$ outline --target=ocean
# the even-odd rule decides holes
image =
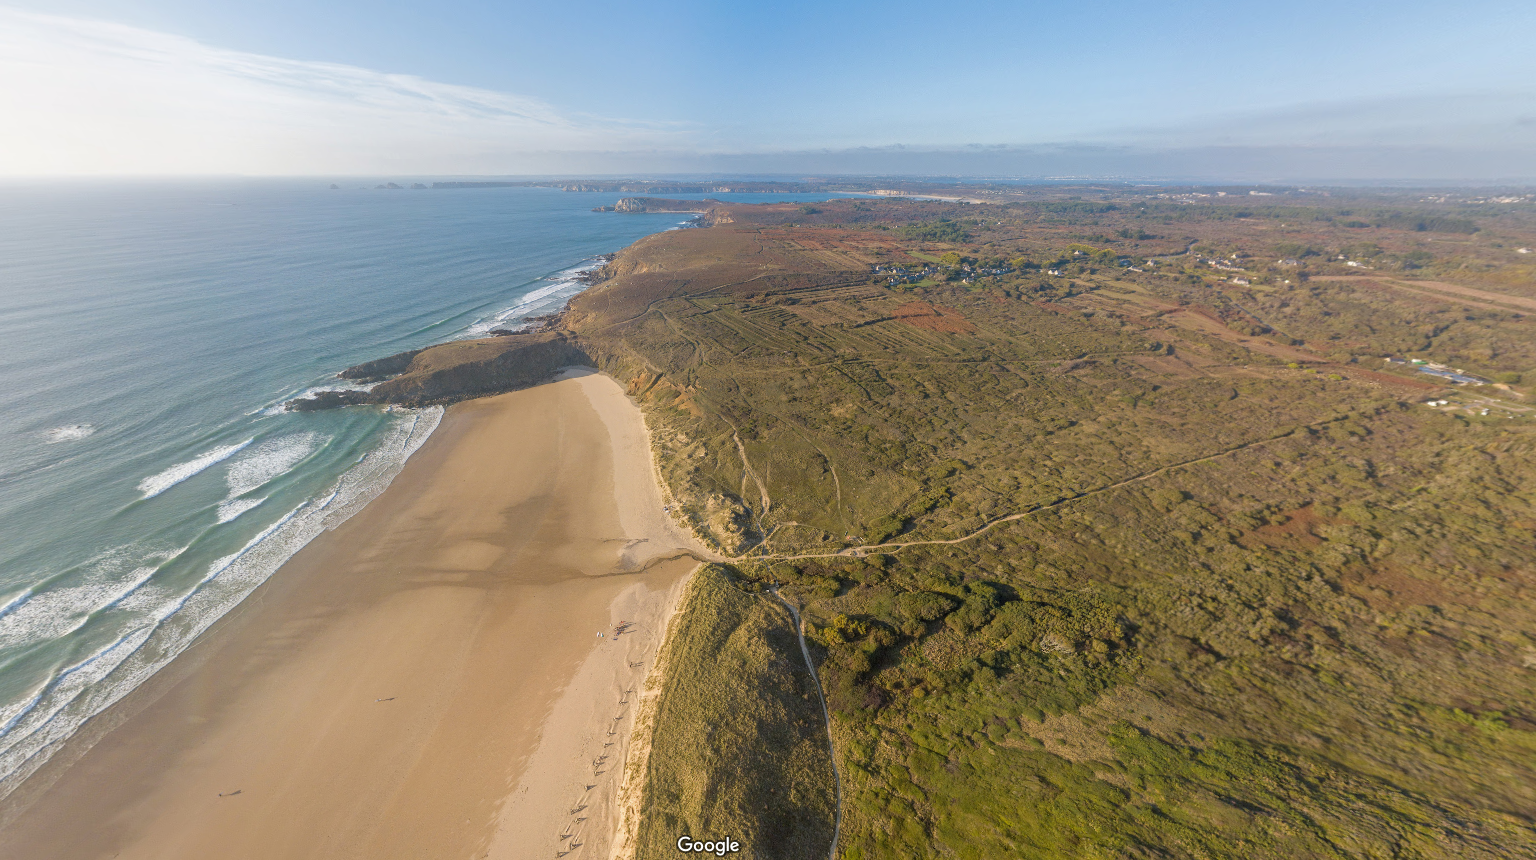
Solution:
[[[557,309],[584,285],[574,275],[646,234],[677,227],[688,215],[593,213],[624,195],[523,188],[382,190],[356,180],[290,180],[16,183],[0,187],[0,798],[9,793],[81,726],[165,665],[317,534],[340,523],[381,491],[437,425],[442,409],[392,411],[364,406],[316,413],[286,413],[283,402],[314,390],[345,387],[334,375],[351,364],[438,342],[473,336]],[[824,200],[833,195],[711,195],[735,200]]]

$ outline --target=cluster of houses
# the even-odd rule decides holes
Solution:
[[[977,267],[967,264],[962,264],[957,267],[944,267],[933,265],[926,265],[919,269],[901,266],[875,265],[871,266],[872,274],[885,277],[888,284],[893,286],[904,283],[915,283],[938,274],[946,269],[957,268],[965,274],[961,283],[972,283],[976,277],[1005,275],[1015,273],[1015,269],[1009,266],[993,267]],[[1060,274],[1052,269],[1051,274]]]
[[[888,284],[893,286],[904,283],[916,283],[939,272],[939,267],[931,265],[924,266],[920,269],[898,266],[873,265],[871,269],[873,274],[885,276]]]
[[[1238,262],[1238,257],[1234,255],[1228,259],[1196,257],[1198,261],[1220,271],[1238,273],[1242,273],[1246,271]],[[1246,285],[1250,282],[1244,277],[1235,278],[1233,282]]]

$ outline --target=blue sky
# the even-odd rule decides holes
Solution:
[[[796,166],[784,154],[841,152],[839,164],[857,173],[859,147],[964,153],[982,147],[1147,150],[1398,147],[1427,153],[1415,170],[1517,170],[1536,152],[1536,4],[1486,0],[1460,3],[1302,2],[871,3],[579,2],[314,2],[212,3],[189,0],[0,0],[0,7],[41,14],[24,20],[31,31],[12,40],[9,85],[23,88],[17,99],[68,139],[33,158],[50,172],[156,172],[180,163],[207,171],[306,173],[453,173],[743,169]],[[135,152],[101,155],[82,142],[94,124]],[[150,96],[112,90],[143,74],[140,90],[171,91],[170,104],[141,102]],[[376,83],[408,80],[407,96],[383,98]],[[172,158],[176,140],[196,139],[201,156]],[[37,49],[54,38],[70,43],[67,51]],[[104,102],[123,115],[92,117]],[[167,86],[150,85],[156,72],[173,79]],[[216,116],[197,118],[203,98]],[[205,83],[179,92],[189,76]],[[43,72],[46,61],[71,65]],[[274,108],[283,98],[303,107]]]

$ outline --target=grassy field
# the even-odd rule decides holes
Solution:
[[[825,724],[813,681],[801,656],[789,612],[771,596],[745,591],[721,568],[707,566],[694,575],[660,660],[667,667],[648,757],[636,858],[677,857],[676,842],[686,834],[705,841],[733,837],[744,846],[736,856],[761,860],[808,860],[825,857],[832,838],[834,788]]]
[[[1527,403],[1536,376],[1535,269],[1516,249],[1536,244],[1536,214],[1527,207],[1425,204],[1407,196],[1326,202],[1171,201],[1088,190],[1081,197],[969,206],[926,201],[833,201],[815,206],[730,206],[709,216],[717,226],[653,236],[623,252],[565,318],[583,348],[643,402],[664,478],[688,521],[736,562],[717,575],[746,589],[777,583],[804,606],[830,705],[844,785],[842,857],[1503,857],[1536,855],[1536,412]],[[779,722],[722,723],[721,707],[677,706],[667,719],[701,769],[687,779],[763,799],[735,755],[767,761],[812,740],[820,712],[806,710],[792,743]],[[736,667],[792,659],[786,623],[761,601],[753,609],[690,608],[697,642],[781,641]],[[658,833],[703,822],[704,796],[674,774],[647,805]],[[927,284],[893,287],[873,267],[924,266],[949,252],[964,258]],[[1385,358],[1422,359],[1478,374],[1490,384],[1452,387]],[[715,650],[677,654],[689,677],[719,670]],[[801,806],[732,807],[741,820]],[[706,734],[714,724],[735,726],[728,745]],[[738,697],[761,683],[742,669]],[[664,708],[692,693],[668,685]]]

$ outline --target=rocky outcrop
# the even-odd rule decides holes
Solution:
[[[452,402],[525,388],[548,380],[559,368],[575,364],[592,365],[591,361],[563,333],[513,335],[479,340],[453,342],[432,347],[417,355],[403,374],[380,384],[370,392],[376,402],[417,406]]]
[[[368,391],[330,391],[287,403],[290,411],[309,411],[357,404],[394,404],[414,407],[449,403],[526,388],[547,381],[565,366],[594,364],[581,349],[562,332],[512,334],[484,339],[452,342],[359,365],[340,374],[347,379],[375,379],[398,367],[398,373]]]
[[[418,349],[399,353],[383,358],[363,363],[347,369],[338,374],[339,378],[367,383],[381,380],[405,372],[413,358],[423,350]]]
[[[308,398],[299,398],[285,403],[286,411],[299,412],[310,412],[369,403],[370,392],[355,390],[330,390],[318,392]]]

